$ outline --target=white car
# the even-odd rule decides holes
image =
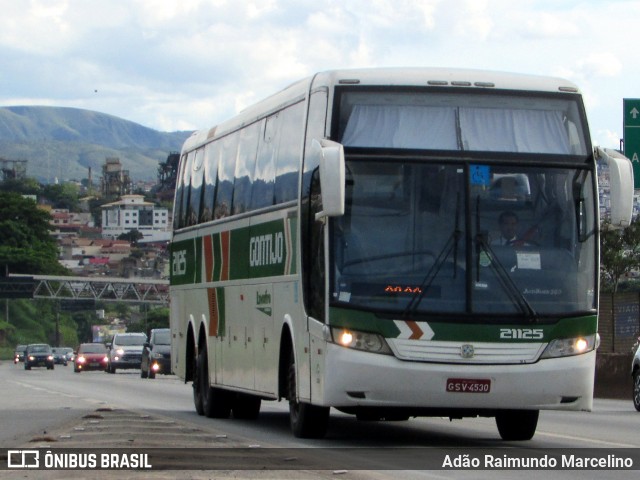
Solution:
[[[109,350],[107,372],[111,373],[115,373],[117,369],[139,369],[141,365],[142,353],[144,346],[147,341],[147,336],[143,333],[116,333],[110,344],[107,344]]]

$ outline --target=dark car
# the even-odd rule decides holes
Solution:
[[[57,364],[61,364],[65,366],[67,366],[68,362],[67,357],[66,355],[68,351],[73,349],[62,347],[53,347],[52,350],[54,357],[54,363]]]
[[[106,370],[108,363],[108,350],[103,343],[82,343],[78,349],[74,362],[74,372],[79,373],[82,371],[93,370]]]
[[[147,340],[146,334],[142,333],[116,333],[109,346],[109,357],[107,369],[108,373],[116,373],[116,369],[139,369],[141,364],[142,351]]]
[[[16,364],[19,362],[24,362],[24,354],[27,347],[26,345],[18,345],[15,347],[14,354],[14,364]]]
[[[25,350],[24,365],[25,370],[31,370],[32,367],[45,367],[50,370],[54,370],[54,356],[51,347],[47,344],[29,344]]]
[[[152,329],[150,335],[149,342],[145,343],[142,354],[141,365],[141,378],[155,378],[156,373],[167,374],[171,374],[171,342],[170,329],[165,328],[159,329]]]

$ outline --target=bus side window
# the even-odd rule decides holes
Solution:
[[[208,144],[205,148],[203,165],[204,167],[204,181],[202,199],[202,206],[200,216],[200,222],[207,222],[213,219],[213,214],[215,198],[216,180],[219,158],[219,142],[215,142]]]
[[[263,122],[256,122],[246,127],[239,131],[238,154],[237,152],[234,178],[232,210],[232,214],[239,214],[249,210],[250,205],[255,172],[256,157],[257,153],[259,135],[262,129]]]
[[[181,228],[182,224],[181,214],[182,210],[182,200],[184,187],[183,178],[183,174],[186,163],[186,159],[187,155],[182,155],[179,165],[179,170],[177,174],[176,183],[176,188],[174,200],[174,204],[173,227],[175,229]]]
[[[186,161],[184,162],[184,166],[182,178],[182,194],[180,214],[179,226],[184,227],[188,226],[189,201],[191,182],[192,165],[195,154],[195,152],[191,151],[186,156]]]
[[[284,203],[297,198],[298,188],[298,178],[300,169],[302,145],[300,139],[303,134],[304,126],[303,122],[304,104],[302,102],[291,106],[281,112],[281,118],[279,122],[278,134],[279,140],[276,163],[275,196],[275,204]]]
[[[325,276],[324,239],[323,230],[325,226],[324,222],[312,220],[309,250],[310,255],[309,274],[309,280],[307,286],[308,309],[311,316],[319,320],[324,320],[325,311],[324,308]],[[315,213],[322,211],[321,192],[321,188],[319,176],[319,167],[313,173],[311,183],[310,196],[309,200],[310,204],[311,218],[315,218]]]
[[[217,188],[214,211],[214,219],[224,218],[230,215],[233,196],[235,169],[237,150],[237,134],[232,134],[222,139],[221,154],[219,160]]]
[[[277,139],[276,135],[279,118],[279,113],[275,113],[266,119],[263,134],[259,143],[255,171],[255,175],[253,187],[251,194],[250,209],[255,210],[273,205],[274,201],[275,173],[275,159],[277,147]]]
[[[189,226],[197,224],[199,220],[203,185],[203,170],[204,148],[200,148],[196,151],[192,166],[191,180],[189,200],[189,208],[187,221],[187,225]]]

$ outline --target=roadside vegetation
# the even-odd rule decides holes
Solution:
[[[0,359],[11,359],[15,345],[42,342],[54,346],[77,347],[79,343],[92,341],[92,326],[117,321],[127,326],[128,331],[139,331],[147,333],[150,328],[169,327],[169,313],[166,307],[149,309],[149,307],[125,303],[97,302],[88,308],[86,304],[81,305],[86,310],[76,310],[74,306],[58,301],[14,298],[10,299],[0,298]],[[0,280],[8,274],[31,274],[65,276],[70,273],[58,261],[58,245],[50,235],[50,213],[37,207],[34,199],[24,196],[33,195],[43,198],[55,208],[66,208],[72,211],[79,211],[79,190],[73,185],[61,185],[43,186],[31,179],[19,181],[0,182]],[[98,318],[97,311],[105,311],[104,319]],[[93,206],[99,212],[99,203]]]

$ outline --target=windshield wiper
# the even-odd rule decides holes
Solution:
[[[480,257],[483,252],[489,260],[489,265],[495,274],[504,290],[513,304],[517,306],[521,311],[532,323],[538,321],[538,315],[513,280],[500,261],[482,233],[480,229],[480,196],[478,196],[476,203],[476,236],[475,240],[476,244],[476,280],[480,282]]]
[[[457,265],[458,247],[462,232],[459,227],[460,194],[458,193],[456,203],[456,212],[454,229],[444,246],[436,258],[434,263],[425,276],[418,289],[414,294],[404,310],[402,314],[403,318],[408,318],[414,314],[424,297],[427,291],[437,276],[448,257],[453,251],[453,278],[455,279],[457,275]]]

